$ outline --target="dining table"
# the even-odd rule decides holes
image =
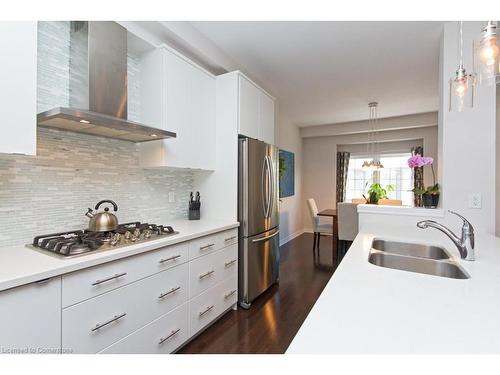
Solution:
[[[332,241],[332,264],[334,268],[337,264],[338,259],[337,252],[338,227],[337,216],[337,211],[338,210],[329,208],[318,212],[317,216],[330,217],[331,217],[333,226]],[[319,263],[319,258],[318,261]]]

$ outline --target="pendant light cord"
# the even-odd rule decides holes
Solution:
[[[460,21],[460,66],[463,66],[463,21]]]

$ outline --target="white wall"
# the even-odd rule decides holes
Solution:
[[[293,124],[279,109],[279,103],[277,103],[276,110],[277,110],[276,131],[276,145],[280,148],[289,151],[294,152],[295,156],[295,195],[290,197],[281,198],[280,209],[280,245],[285,243],[303,233],[302,208],[303,197],[302,192],[302,142],[299,132],[299,128]]]
[[[470,220],[476,228],[494,233],[495,223],[495,87],[482,84],[477,87],[475,104],[474,108],[460,112],[449,112],[449,79],[453,76],[458,64],[458,22],[449,22],[445,24],[440,57],[440,113],[439,130],[440,136],[439,151],[441,155],[442,202],[443,208],[458,211]],[[479,38],[484,22],[464,22],[464,61],[466,69],[472,69],[472,40]],[[471,193],[479,193],[482,197],[482,209],[469,209],[468,198]],[[456,220],[452,221],[457,224]]]
[[[339,136],[307,138],[303,139],[303,148],[302,152],[303,166],[302,180],[304,200],[311,197],[315,199],[319,208],[333,208],[336,204],[336,154],[338,145],[354,144],[366,142],[366,134],[351,134]],[[387,142],[416,139],[423,139],[424,154],[437,158],[437,129],[436,125],[423,128],[417,128],[380,132],[378,135],[378,139],[383,142]],[[302,206],[305,228],[309,229],[311,225],[308,219],[309,215],[308,209],[304,201]],[[432,174],[430,170],[424,174],[424,184],[432,184]]]

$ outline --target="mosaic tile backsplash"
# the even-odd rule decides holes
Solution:
[[[29,243],[35,235],[67,230],[85,228],[88,224],[88,219],[84,215],[88,207],[93,207],[100,199],[112,199],[118,204],[117,216],[120,222],[125,222],[137,220],[165,224],[172,218],[187,218],[187,204],[189,197],[189,192],[193,190],[194,178],[193,171],[173,168],[144,170],[140,168],[139,161],[138,147],[133,143],[50,129],[38,128],[38,155],[34,157],[10,155],[0,155],[0,245],[5,245]],[[174,192],[176,203],[168,203],[168,192]]]
[[[189,192],[194,190],[194,171],[178,169],[161,169],[145,170],[140,168],[138,146],[133,143],[52,129],[38,128],[37,157],[0,154],[0,246],[30,243],[35,235],[84,228],[89,224],[84,214],[89,206],[93,208],[100,199],[113,199],[118,205],[118,218],[121,223],[137,220],[165,224],[174,218],[187,218],[187,205]],[[38,112],[58,106],[68,106],[70,85],[69,70],[69,22],[39,22],[38,85]],[[128,58],[129,72],[129,118],[136,121],[140,116],[140,85],[137,58],[130,54]],[[168,203],[168,194],[174,192],[175,203]]]

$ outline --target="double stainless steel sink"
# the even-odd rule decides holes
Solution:
[[[405,271],[456,279],[468,279],[470,277],[462,267],[452,260],[448,252],[441,247],[419,244],[390,241],[382,239],[373,239],[368,261],[377,266]]]

